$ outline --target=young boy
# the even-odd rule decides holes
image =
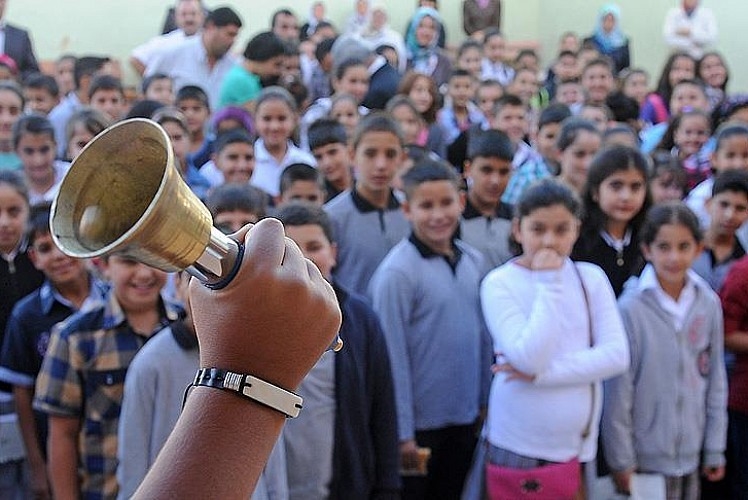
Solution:
[[[205,128],[211,112],[208,97],[205,91],[198,86],[188,85],[178,90],[175,101],[175,105],[185,116],[190,135],[190,146],[189,151],[193,153],[201,149],[206,141],[205,132]],[[202,165],[195,165],[199,168]]]
[[[459,498],[475,445],[475,425],[486,402],[490,371],[491,350],[479,306],[479,285],[486,269],[481,253],[454,237],[463,207],[456,174],[448,166],[428,160],[415,166],[402,177],[407,200],[402,208],[412,227],[411,235],[396,245],[381,263],[371,280],[369,290],[374,308],[381,318],[392,365],[398,414],[401,466],[405,471],[417,469],[419,447],[431,448],[427,476],[420,478],[404,477],[403,499]]]
[[[583,104],[577,116],[593,123],[602,135],[606,131],[609,125],[614,119],[612,112],[608,106],[604,104],[597,104],[589,102]]]
[[[214,186],[226,183],[248,184],[255,167],[254,142],[248,133],[241,129],[236,129],[220,134],[216,139],[214,145],[214,151],[211,157],[213,164],[212,168],[207,164],[200,170]]]
[[[47,116],[50,112],[60,101],[59,88],[56,81],[52,76],[39,73],[33,73],[24,80],[23,87],[26,104],[26,111],[36,113]]]
[[[308,132],[309,147],[317,163],[317,168],[323,173],[326,192],[325,201],[329,201],[342,192],[352,187],[353,179],[348,151],[345,127],[339,121],[329,118],[323,118],[311,123]]]
[[[451,144],[460,134],[475,125],[486,125],[486,119],[482,112],[471,100],[475,97],[476,87],[474,77],[466,70],[456,69],[451,74],[448,80],[448,99],[438,116],[438,121],[445,132],[445,141],[447,145]]]
[[[119,78],[109,75],[98,75],[91,82],[88,95],[90,106],[95,109],[101,112],[113,122],[120,120],[124,115],[126,108],[124,89]]]
[[[304,255],[318,267],[324,277],[332,283],[340,304],[343,319],[340,332],[346,346],[339,352],[326,351],[301,384],[298,392],[304,399],[305,410],[298,418],[287,421],[284,431],[288,468],[289,498],[396,498],[400,488],[397,425],[392,375],[384,337],[378,318],[364,298],[342,288],[331,276],[336,262],[336,250],[330,220],[322,209],[307,204],[291,203],[280,209],[276,216],[284,224],[287,236],[296,242]]]
[[[737,230],[748,220],[748,172],[739,170],[728,170],[718,175],[714,181],[711,198],[706,201],[706,209],[709,215],[710,222],[704,236],[704,250],[692,265],[693,270],[708,282],[712,289],[719,292],[731,266],[740,258],[746,254],[745,250],[736,235]]]
[[[145,476],[175,425],[180,414],[185,396],[185,389],[195,380],[195,374],[200,367],[198,344],[190,312],[188,290],[190,277],[182,271],[176,278],[176,297],[185,307],[186,315],[155,334],[133,359],[126,376],[118,430],[117,469],[117,479],[119,486],[118,498],[127,499],[133,495]],[[250,500],[265,500],[269,498],[286,498],[288,494],[286,475],[285,455],[281,438],[274,448]]]
[[[173,80],[167,75],[162,73],[157,73],[144,78],[141,85],[141,88],[144,99],[156,101],[161,103],[165,106],[174,106]]]
[[[514,159],[512,164],[515,169],[530,161],[537,161],[539,157],[538,153],[529,146],[524,140],[528,132],[529,123],[528,108],[519,97],[511,94],[507,94],[498,100],[494,108],[494,118],[492,121],[492,127],[505,133],[509,138],[515,149]]]
[[[465,164],[464,173],[468,187],[467,198],[460,226],[460,239],[482,252],[489,269],[499,266],[514,256],[509,246],[509,238],[511,230],[512,207],[501,200],[512,174],[512,162],[514,150],[508,137],[502,132],[495,130],[488,130],[472,135],[468,149],[468,159]]]
[[[325,195],[323,176],[317,169],[307,164],[301,163],[294,163],[285,168],[281,174],[280,183],[280,194],[275,200],[275,205],[279,208],[295,201],[302,201],[318,207],[323,207]]]
[[[525,189],[533,182],[542,178],[558,175],[560,168],[557,157],[556,140],[562,122],[571,116],[571,112],[567,105],[555,103],[550,105],[541,112],[538,122],[538,129],[535,134],[534,147],[540,158],[533,162],[527,162],[518,168],[511,177],[508,185],[502,196],[502,201],[511,205],[516,204]]]
[[[251,104],[257,97],[263,88],[277,83],[281,75],[285,58],[285,46],[282,40],[272,32],[264,32],[257,35],[250,40],[245,48],[243,61],[233,66],[227,73],[221,85],[220,93],[219,108],[230,106],[243,106],[253,110]]]
[[[498,99],[504,95],[504,88],[497,80],[483,80],[478,85],[475,100],[478,107],[484,115],[485,119],[488,120],[493,114],[493,109]]]
[[[615,80],[613,74],[613,67],[608,59],[599,57],[587,63],[582,70],[581,83],[586,95],[586,101],[595,104],[604,104],[607,97],[615,88]]]
[[[265,217],[268,205],[268,195],[259,189],[252,186],[239,184],[223,184],[212,189],[204,202],[211,213],[215,226],[226,234],[231,234],[237,231],[247,224],[254,223]]]
[[[56,146],[55,141],[55,131],[51,122],[46,118],[36,115],[27,115],[21,117],[13,126],[13,143],[15,152],[21,161],[25,179],[29,192],[29,201],[31,205],[44,202],[51,202],[54,198],[65,175],[69,168],[69,164],[55,159]]]
[[[111,290],[105,304],[88,312],[81,312],[70,318],[62,328],[53,332],[37,381],[34,408],[47,414],[49,418],[49,438],[48,442],[50,481],[54,498],[114,498],[118,491],[116,476],[117,432],[125,375],[134,356],[152,335],[178,317],[177,311],[164,303],[160,294],[166,280],[166,273],[120,255],[112,255],[101,259],[102,274],[111,282]]]
[[[105,295],[105,287],[88,272],[84,261],[68,257],[57,248],[50,233],[49,218],[49,205],[38,205],[32,209],[29,219],[27,237],[30,258],[36,268],[44,274],[45,280],[42,286],[16,304],[8,321],[0,363],[0,380],[12,384],[16,407],[30,473],[29,483],[30,489],[34,494],[49,496],[49,491],[46,464],[47,420],[45,415],[32,409],[34,386],[53,327],[78,310],[87,310],[102,302]]]
[[[578,114],[584,103],[584,91],[581,84],[578,79],[572,79],[560,82],[557,85],[554,101],[555,102],[567,105],[574,115]]]
[[[352,141],[350,155],[356,174],[355,185],[326,204],[325,209],[333,222],[338,239],[339,252],[334,276],[338,282],[357,293],[365,293],[371,276],[388,251],[408,234],[408,224],[400,209],[400,204],[393,191],[392,184],[396,174],[406,158],[401,131],[398,125],[389,115],[379,112],[368,115],[361,120]]]

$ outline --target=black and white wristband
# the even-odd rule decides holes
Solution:
[[[303,399],[298,395],[251,375],[241,374],[217,368],[201,368],[197,372],[193,385],[216,388],[233,392],[238,395],[257,402],[284,414],[288,418],[294,418],[298,416],[302,407]]]

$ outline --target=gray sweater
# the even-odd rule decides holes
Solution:
[[[628,372],[606,382],[601,434],[603,439],[606,460],[613,470],[620,471],[632,468],[642,472],[655,472],[670,476],[684,476],[700,466],[723,466],[727,424],[726,400],[727,396],[726,376],[723,361],[723,324],[720,300],[708,285],[694,273],[688,273],[696,286],[695,298],[681,329],[676,331],[671,315],[660,305],[653,288],[645,288],[632,278],[618,302],[630,344],[631,362]]]

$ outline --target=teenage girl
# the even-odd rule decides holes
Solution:
[[[620,79],[621,92],[626,96],[636,100],[640,107],[644,105],[646,99],[649,91],[649,75],[644,69],[626,69]]]
[[[587,173],[592,159],[601,147],[602,136],[599,130],[592,122],[579,118],[568,118],[562,122],[561,128],[558,134],[556,145],[558,151],[560,168],[559,179],[568,185],[577,193],[581,193],[587,178]]]
[[[21,116],[23,112],[25,104],[25,100],[21,88],[13,82],[9,81],[0,81],[0,169],[7,169],[12,170],[21,168],[21,162],[14,150],[12,138],[13,136],[12,132],[14,124]]]
[[[687,176],[687,192],[711,176],[711,164],[709,156],[702,153],[702,148],[707,142],[711,134],[711,124],[709,116],[704,111],[692,110],[681,113],[674,117],[657,149],[668,151],[680,161]]]
[[[625,371],[628,364],[628,352],[623,326],[617,311],[613,292],[603,272],[595,265],[571,262],[569,255],[579,233],[581,202],[569,187],[552,179],[544,179],[532,185],[523,193],[516,207],[511,232],[522,249],[519,256],[489,273],[481,285],[481,300],[484,316],[493,341],[496,358],[484,434],[488,442],[488,459],[492,464],[519,469],[527,469],[571,461],[588,462],[595,457],[602,396],[600,381]],[[589,435],[583,436],[584,428],[589,428]]]
[[[667,498],[698,499],[700,474],[710,481],[720,480],[724,475],[727,417],[726,406],[727,388],[723,352],[723,321],[720,300],[707,284],[689,268],[702,250],[702,236],[696,216],[681,202],[672,202],[652,207],[640,232],[643,253],[648,262],[639,279],[626,289],[618,303],[630,344],[631,364],[626,373],[606,383],[602,433],[605,455],[619,493],[630,493],[631,475],[637,471],[664,475]]]
[[[413,145],[424,146],[428,135],[428,131],[420,114],[417,110],[414,104],[408,97],[401,95],[395,95],[387,104],[386,110],[399,124],[403,134],[405,145]]]
[[[293,163],[305,163],[311,165],[317,165],[313,156],[296,146],[292,141],[298,120],[296,103],[292,95],[282,87],[272,86],[264,89],[256,100],[255,109],[255,123],[259,137],[255,143],[255,167],[250,183],[272,196],[277,196],[280,191],[280,177],[284,168]]]
[[[69,168],[69,163],[55,160],[55,156],[57,149],[53,125],[47,118],[37,115],[25,115],[14,124],[13,131],[13,145],[16,152],[21,161],[25,179],[29,192],[29,200],[32,205],[43,202],[51,202],[55,196],[63,179]]]
[[[480,81],[481,77],[481,66],[483,55],[482,47],[480,43],[473,39],[468,39],[463,42],[458,49],[456,60],[456,69],[461,69],[469,72],[474,77],[476,81]]]
[[[631,275],[638,275],[643,266],[638,240],[639,230],[651,201],[648,189],[648,163],[644,156],[635,149],[625,146],[616,145],[603,150],[591,162],[583,193],[584,215],[580,236],[572,253],[573,260],[591,262],[601,267],[609,279],[617,297],[621,294],[625,282]]]
[[[409,96],[428,127],[428,136],[424,146],[444,159],[446,152],[446,133],[437,120],[437,115],[441,105],[442,98],[434,81],[426,75],[411,71],[404,75],[398,88],[398,94]]]
[[[641,109],[640,118],[644,123],[655,124],[667,121],[670,116],[670,110],[669,105],[672,92],[676,84],[683,80],[690,80],[695,78],[696,72],[696,63],[694,59],[687,54],[682,52],[675,52],[668,59],[659,78],[656,91],[647,97]]]
[[[724,100],[727,95],[727,86],[729,79],[729,72],[726,64],[721,54],[713,51],[704,54],[697,64],[697,76],[705,85],[710,104],[710,109],[714,109]]]
[[[27,254],[27,247],[25,235],[29,212],[28,192],[20,173],[12,171],[0,171],[0,298],[0,345],[2,345],[8,319],[15,303],[41,286],[44,276],[32,263]],[[4,483],[0,488],[0,497],[9,498],[24,497],[21,489],[24,463],[21,456],[4,463],[0,465],[0,471],[10,484]],[[0,381],[0,416],[13,419],[12,385]]]
[[[111,122],[100,112],[91,108],[84,108],[72,115],[66,126],[66,132],[67,144],[65,156],[66,160],[70,161],[74,160],[85,146],[97,135],[111,125]]]

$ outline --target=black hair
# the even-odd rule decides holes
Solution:
[[[351,142],[354,149],[357,148],[362,139],[367,133],[376,132],[385,132],[393,134],[397,139],[400,146],[404,146],[404,141],[403,134],[398,123],[388,114],[384,112],[375,111],[363,117],[359,122],[354,132]]]
[[[410,200],[415,189],[426,182],[447,181],[454,186],[456,192],[459,191],[460,182],[458,176],[453,167],[440,160],[424,159],[416,164],[402,175],[401,179],[406,198]]]
[[[521,107],[526,109],[526,106],[521,99],[517,95],[507,93],[503,95],[495,102],[492,111],[495,117],[498,115],[504,107]]]
[[[243,129],[233,129],[218,135],[215,140],[213,150],[217,156],[223,149],[229,145],[237,143],[244,143],[254,147],[254,142],[251,136]]]
[[[360,66],[367,67],[366,63],[362,59],[352,58],[348,58],[335,65],[333,70],[334,78],[337,80],[341,80],[345,74],[350,68]]]
[[[179,89],[175,98],[175,104],[180,105],[178,104],[185,100],[196,100],[210,110],[210,105],[208,96],[204,89],[195,85],[186,85]]]
[[[514,217],[519,220],[531,214],[538,209],[551,207],[556,205],[560,205],[567,209],[574,217],[581,220],[583,213],[583,206],[577,194],[569,187],[565,184],[553,178],[544,178],[533,183],[523,192],[515,206],[514,213]]]
[[[15,94],[19,99],[21,103],[19,112],[23,112],[26,102],[22,89],[16,81],[10,80],[0,80],[0,91],[6,90]]]
[[[470,38],[463,41],[459,47],[457,51],[456,59],[459,59],[467,50],[472,49],[476,49],[482,52],[482,47],[480,43],[474,39]]]
[[[137,118],[151,118],[154,113],[165,106],[162,102],[148,99],[142,99],[133,103],[126,115],[124,119]]]
[[[639,138],[638,136],[632,127],[624,123],[619,123],[610,127],[606,128],[602,135],[602,143],[604,148],[607,145],[609,140],[614,136],[619,135],[628,135],[633,139],[633,144],[639,145]]]
[[[537,53],[532,49],[527,48],[519,50],[515,58],[515,63],[517,63],[518,64],[521,59],[526,56],[530,56],[534,58],[539,62],[539,57]]]
[[[674,86],[672,90],[671,97],[672,99],[672,93],[674,93],[676,88],[682,86],[693,86],[702,93],[705,98],[708,98],[705,84],[701,80],[695,79],[686,79],[679,82]]]
[[[331,144],[339,143],[345,146],[347,143],[347,139],[345,127],[341,123],[334,119],[330,118],[320,118],[311,124],[307,132],[307,136],[310,150],[313,151],[317,148]]]
[[[111,61],[110,57],[88,56],[84,56],[76,59],[74,65],[74,81],[76,89],[80,89],[81,82],[82,78],[87,76],[90,77],[102,69],[105,64]]]
[[[696,68],[696,62],[691,56],[684,52],[673,52],[668,58],[659,77],[655,92],[660,95],[666,108],[669,112],[670,100],[672,95],[673,87],[670,83],[669,76],[675,62],[679,59],[683,58],[694,62],[694,68]]]
[[[32,73],[26,77],[23,84],[24,88],[31,89],[37,89],[44,90],[53,97],[59,97],[59,87],[54,77],[53,76],[40,73]]]
[[[708,57],[717,57],[720,61],[722,65],[725,69],[725,81],[720,87],[721,91],[726,91],[727,85],[729,81],[730,77],[729,69],[727,65],[726,61],[722,54],[716,51],[708,51],[703,54],[701,58],[697,61],[696,72],[696,77],[701,79],[701,70],[705,60]]]
[[[509,138],[504,132],[493,129],[489,129],[484,131],[477,131],[476,133],[470,134],[468,144],[466,158],[472,161],[477,157],[492,158],[497,158],[507,161],[512,161],[514,156],[515,150]]]
[[[558,54],[557,59],[559,59],[563,57],[572,57],[575,59],[579,58],[577,53],[570,50],[563,50]]]
[[[504,38],[503,32],[497,27],[490,27],[492,28],[488,28],[484,31],[484,35],[483,40],[484,45],[492,38],[497,36],[503,38]]]
[[[656,149],[668,151],[672,149],[675,145],[675,134],[685,118],[696,116],[703,117],[705,120],[709,129],[711,129],[712,122],[708,114],[699,110],[691,110],[682,113],[671,118],[670,122],[661,140],[657,145]]]
[[[48,135],[52,142],[56,144],[54,127],[50,121],[45,117],[37,114],[23,115],[17,120],[13,126],[12,132],[14,149],[17,148],[22,137],[27,134],[40,135]]]
[[[448,82],[456,78],[465,77],[472,79],[470,80],[474,79],[473,75],[468,71],[464,69],[458,68],[454,68],[451,72],[448,79]]]
[[[51,233],[50,224],[51,202],[43,202],[32,206],[30,208],[28,220],[26,226],[26,235],[28,246],[32,246],[37,237],[47,235]]]
[[[12,170],[0,170],[0,186],[7,185],[16,191],[24,200],[27,206],[29,205],[29,191],[24,179],[20,171]]]
[[[110,120],[101,112],[92,108],[84,107],[75,112],[70,118],[66,125],[66,139],[68,143],[71,140],[75,130],[76,125],[80,124],[90,133],[95,136],[111,125]]]
[[[224,6],[212,10],[206,17],[204,23],[206,26],[210,24],[216,27],[234,26],[241,28],[243,24],[241,19],[237,13],[232,9],[230,7]]]
[[[144,95],[146,93],[151,84],[157,81],[168,79],[171,83],[172,80],[170,76],[164,73],[156,73],[151,75],[144,77],[141,83],[141,91]]]
[[[322,62],[322,61],[327,55],[331,53],[333,44],[335,43],[336,38],[326,38],[318,43],[316,47],[314,52],[315,58],[318,62]]]
[[[719,150],[726,140],[736,136],[744,136],[748,137],[748,125],[741,123],[728,123],[719,127],[714,134],[715,138],[715,147],[714,149],[715,153]]]
[[[582,77],[590,68],[597,66],[603,67],[609,70],[612,77],[615,73],[614,69],[614,65],[611,60],[611,59],[605,56],[601,56],[594,59],[586,63],[581,73]]]
[[[561,123],[572,115],[570,108],[566,105],[561,103],[552,103],[542,110],[539,117],[537,126],[539,130],[549,124],[557,124]]]
[[[646,192],[642,207],[629,223],[634,233],[639,229],[651,202],[651,195],[649,191],[648,180],[649,165],[647,159],[636,149],[622,145],[612,145],[599,151],[590,164],[585,184],[581,194],[585,210],[585,216],[582,227],[585,232],[597,234],[604,227],[608,217],[599,206],[598,199],[600,186],[610,176],[618,172],[633,169],[641,174]]]
[[[687,192],[688,179],[685,171],[680,161],[668,152],[661,151],[652,153],[652,165],[650,173],[650,181],[660,177],[666,177],[666,185],[674,185],[680,188],[683,194]]]
[[[697,242],[701,242],[703,238],[703,233],[698,218],[690,208],[682,202],[678,201],[672,201],[657,204],[652,207],[647,213],[639,233],[639,241],[645,245],[650,245],[654,242],[661,227],[670,224],[685,226],[691,233]]]
[[[712,196],[715,196],[725,191],[743,193],[748,197],[748,172],[737,170],[727,170],[714,176],[714,183],[712,189]]]
[[[294,201],[278,209],[274,216],[286,227],[292,227],[308,225],[314,225],[319,226],[330,243],[334,243],[334,233],[331,221],[325,210],[308,202]]]
[[[263,191],[256,187],[245,184],[237,184],[227,183],[216,187],[210,190],[205,203],[214,219],[220,214],[225,212],[240,211],[254,214],[261,218],[265,216],[268,203],[268,195]]]
[[[560,153],[564,151],[575,142],[580,132],[588,132],[597,135],[598,137],[602,137],[601,133],[591,121],[577,117],[570,117],[563,121],[556,140],[556,146]]]
[[[294,97],[286,88],[279,86],[271,86],[263,89],[255,101],[255,118],[262,104],[271,101],[280,101],[286,104],[293,113],[297,113],[297,103]]]
[[[273,14],[271,18],[271,27],[274,28],[278,17],[282,16],[280,15],[291,16],[296,17],[294,13],[290,10],[287,8],[283,8],[276,10]]]
[[[94,77],[92,80],[88,90],[88,96],[90,100],[95,93],[101,90],[112,91],[117,91],[120,95],[124,97],[124,89],[120,79],[111,75],[106,74],[102,74]]]
[[[615,121],[618,122],[628,123],[633,122],[639,119],[640,109],[639,103],[633,98],[627,96],[620,91],[616,91],[611,93],[606,97],[605,104],[611,112]]]
[[[281,174],[280,181],[280,194],[282,194],[292,187],[293,183],[299,181],[308,181],[313,182],[324,192],[324,180],[319,170],[310,165],[305,163],[293,163],[284,168]]]

